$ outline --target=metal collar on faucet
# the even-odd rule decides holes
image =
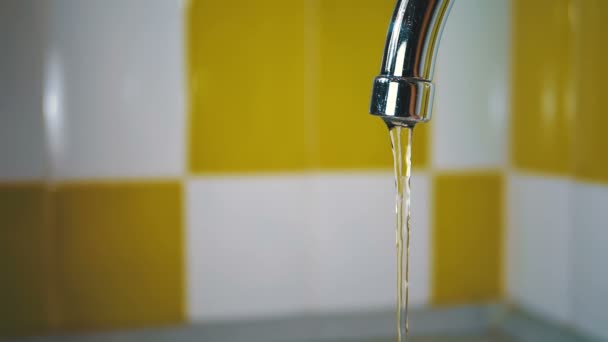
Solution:
[[[388,31],[380,75],[375,78],[373,88],[370,107],[370,113],[381,117],[390,125],[414,126],[416,123],[429,121],[431,117],[434,89],[432,81],[436,56],[442,31],[449,12],[454,0],[398,0]]]

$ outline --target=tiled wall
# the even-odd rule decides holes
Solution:
[[[600,338],[608,338],[608,317],[604,310],[608,303],[608,277],[605,271],[606,249],[608,238],[606,209],[608,204],[608,173],[606,154],[608,140],[605,133],[606,111],[603,101],[608,70],[604,62],[608,54],[608,50],[603,42],[606,38],[603,23],[608,16],[607,2],[588,0],[513,1],[514,24],[513,79],[512,83],[513,103],[511,126],[511,170],[508,175],[507,188],[509,208],[507,246],[508,292],[510,299],[533,312],[557,320]]]
[[[394,0],[220,1],[143,0],[91,2],[56,0],[41,6],[32,1],[4,1],[1,13],[0,25],[12,52],[0,55],[0,68],[7,75],[0,82],[15,93],[0,92],[0,207],[3,218],[0,260],[7,282],[0,282],[2,334],[33,333],[38,331],[118,328],[206,320],[249,318],[308,312],[372,310],[393,308],[395,300],[394,209],[389,138],[381,121],[366,115],[371,82],[378,71],[386,29]],[[514,130],[508,145],[509,91],[515,92],[515,109],[520,88],[510,87],[510,3],[506,1],[456,0],[444,34],[437,67],[437,98],[433,123],[416,127],[414,145],[412,273],[410,302],[415,306],[456,304],[499,300],[505,283],[510,292],[545,303],[544,296],[560,297],[561,284],[552,291],[526,292],[527,272],[544,284],[539,272],[526,270],[535,262],[544,233],[525,228],[542,209],[528,211],[524,198],[509,206],[508,282],[503,279],[503,202],[513,203],[513,193],[528,199],[526,178],[516,173],[503,174],[519,130]],[[581,217],[580,247],[596,241],[595,212]],[[575,196],[603,196],[599,189],[581,187]],[[591,248],[573,259],[583,264],[596,256]],[[596,310],[579,295],[574,307]],[[572,202],[578,216],[593,208]],[[582,280],[590,275],[576,268]],[[513,238],[530,245],[513,245]],[[514,267],[515,255],[524,258]]]
[[[461,304],[467,302],[484,302],[498,299],[502,293],[502,285],[503,185],[502,170],[507,159],[505,140],[508,129],[507,121],[508,113],[509,55],[510,1],[497,1],[470,0],[466,1],[455,1],[445,28],[438,59],[436,81],[437,85],[436,106],[429,136],[431,166],[428,171],[433,179],[432,214],[430,218],[433,242],[430,246],[433,261],[432,302],[436,304]]]
[[[374,310],[394,307],[395,277],[392,177],[388,135],[381,121],[366,115],[371,81],[377,72],[393,0],[209,1],[205,0],[51,1],[10,0],[0,2],[0,86],[0,331],[0,335],[174,324],[189,321],[248,318],[308,312]],[[528,310],[601,338],[607,338],[608,277],[604,265],[607,236],[608,168],[603,95],[608,74],[602,22],[608,15],[608,8],[602,0],[514,1],[457,0],[446,26],[437,64],[437,96],[433,122],[416,128],[414,144],[412,285],[411,303],[415,306],[495,301],[502,297]]]
[[[62,0],[42,3],[35,1],[8,1],[1,4],[3,52],[0,61],[2,80],[0,123],[0,191],[2,280],[0,284],[0,335],[27,334],[55,331],[111,328],[177,323],[185,321],[184,229],[182,180],[185,168],[185,100],[183,22],[183,7],[179,1],[119,1],[89,2]]]
[[[42,75],[45,21],[44,9],[35,6],[34,1],[2,2],[0,6],[0,39],[3,45],[0,55],[0,212],[0,271],[0,332],[12,334],[37,332],[44,328],[51,314],[52,306],[48,298],[52,275],[48,272],[51,253],[48,242],[52,237],[45,223],[46,203],[44,181],[45,169],[44,126],[40,111],[42,104]],[[23,16],[30,19],[22,21]]]
[[[190,176],[188,184],[188,238],[189,313],[195,319],[224,319],[289,313],[378,309],[394,307],[395,278],[391,163],[387,131],[381,122],[366,115],[371,81],[378,71],[386,29],[395,1],[346,0],[289,2],[265,0],[253,4],[245,0],[229,4],[195,0],[189,9],[190,157]],[[412,295],[413,306],[491,301],[499,298],[501,291],[502,178],[499,171],[505,161],[508,46],[508,3],[502,2],[469,1],[456,4],[447,26],[437,68],[438,94],[436,122],[416,127],[414,143]],[[486,51],[484,55],[469,55],[472,48]],[[461,36],[469,37],[466,48],[461,45]],[[480,94],[485,100],[473,106]],[[475,25],[488,28],[481,34]],[[467,79],[467,92],[463,88],[462,79]]]
[[[42,7],[32,2],[9,2],[4,16],[28,20],[3,21],[8,41],[15,45],[1,63],[12,76],[3,80],[14,93],[2,93],[2,162],[3,272],[10,281],[1,283],[3,335],[68,330],[118,328],[206,320],[269,316],[291,313],[386,309],[394,306],[393,192],[388,134],[380,121],[366,115],[370,84],[378,69],[384,36],[394,1],[271,1],[230,3],[133,0],[104,2],[52,1]],[[413,306],[495,300],[500,296],[501,176],[495,171],[502,165],[506,90],[507,4],[478,1],[455,5],[445,36],[437,73],[439,99],[435,115],[442,122],[416,128],[411,302]],[[472,47],[492,46],[493,59],[469,58],[458,42],[460,34],[471,35]],[[488,102],[465,110],[481,90],[488,92]],[[463,92],[461,83],[449,81],[464,76],[471,77],[472,92]],[[471,21],[493,28],[478,36],[469,26]],[[470,189],[466,204],[457,202],[463,189]],[[487,143],[476,145],[474,136]]]

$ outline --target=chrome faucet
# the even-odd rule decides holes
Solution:
[[[454,0],[398,0],[393,15],[388,31],[380,75],[375,78],[373,88],[370,107],[370,113],[381,117],[389,126],[413,126],[417,123],[429,121],[431,117],[434,91],[433,78],[435,60],[443,28]]]

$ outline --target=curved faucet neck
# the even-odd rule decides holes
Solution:
[[[409,125],[430,120],[434,88],[432,82],[435,60],[443,28],[454,0],[398,0],[393,15],[387,36],[380,75],[375,79],[370,108],[370,113],[383,117],[386,121],[396,124]]]

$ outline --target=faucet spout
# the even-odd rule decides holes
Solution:
[[[431,117],[434,91],[433,78],[435,60],[443,28],[454,0],[398,0],[393,15],[388,31],[380,75],[375,78],[371,97],[370,114],[380,116],[390,125],[414,126],[416,123],[429,121]]]

